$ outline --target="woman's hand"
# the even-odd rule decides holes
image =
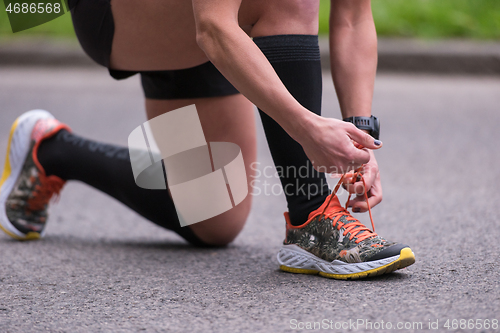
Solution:
[[[366,192],[370,206],[372,208],[382,201],[382,190],[379,169],[373,151],[370,150],[370,161],[363,167],[362,171],[364,183],[360,180],[353,183],[352,175],[346,175],[343,186],[350,194],[354,194],[357,196],[349,202],[349,207],[352,207],[352,212],[366,212],[368,209],[364,194]]]
[[[303,129],[299,135],[292,135],[293,138],[301,144],[306,154],[311,161],[315,169],[320,172],[339,174],[343,174],[358,168],[363,164],[368,163],[371,159],[371,154],[369,149],[378,149],[382,147],[382,143],[354,126],[353,124],[335,119],[321,117],[312,114],[309,122],[302,127]],[[360,149],[359,146],[365,147]]]

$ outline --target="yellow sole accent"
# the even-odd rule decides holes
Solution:
[[[19,118],[16,119],[11,128],[8,141],[7,150],[5,161],[4,168],[0,182],[0,191],[3,184],[8,178],[11,174],[12,170],[10,162],[10,149],[14,133],[18,125]],[[29,232],[23,237],[16,235],[7,230],[0,224],[0,229],[4,231],[8,235],[13,238],[19,240],[35,240],[41,238],[40,234],[36,232]]]
[[[13,238],[17,240],[24,241],[37,240],[41,238],[41,236],[39,233],[35,232],[31,232],[27,233],[25,237],[21,237],[12,233],[4,228],[0,223],[0,229],[2,230],[8,235]]]
[[[293,268],[281,265],[280,269],[287,272],[305,274],[318,274],[321,276],[329,278],[346,280],[349,279],[357,279],[376,276],[392,272],[399,269],[412,265],[415,261],[415,256],[410,248],[405,248],[400,251],[400,257],[395,261],[383,266],[367,271],[358,273],[348,274],[333,274],[312,270]]]
[[[11,173],[10,155],[9,153],[11,144],[15,129],[17,128],[18,123],[18,119],[16,119],[16,120],[12,126],[11,129],[9,137],[6,156],[5,161],[4,168],[0,182],[0,188],[10,175]]]
[[[287,272],[293,273],[306,274],[315,275],[319,273],[320,272],[316,270],[312,270],[296,268],[289,267],[282,265],[280,265],[280,269]]]

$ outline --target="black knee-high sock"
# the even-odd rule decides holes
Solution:
[[[118,200],[139,214],[160,226],[176,232],[190,243],[199,246],[206,245],[187,227],[181,228],[173,202],[169,195],[167,190],[149,190],[138,187],[134,180],[128,148],[101,143],[82,138],[65,130],[61,130],[54,136],[41,142],[38,152],[38,159],[48,175],[55,175],[64,180],[79,180],[105,193]]]
[[[296,225],[303,224],[307,219],[310,212],[318,208],[324,201],[330,192],[324,174],[316,172],[303,150],[302,146],[291,138],[271,117],[259,110],[269,147],[286,196],[291,224]],[[263,52],[288,90],[298,101],[302,106],[319,115],[321,114],[322,78],[318,40],[318,36],[308,35],[278,35],[274,36],[257,37],[253,39],[256,44]]]

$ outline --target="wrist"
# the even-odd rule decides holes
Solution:
[[[316,124],[316,120],[319,116],[308,110],[304,108],[296,111],[287,117],[284,124],[280,124],[283,128],[293,139],[299,143],[302,143],[303,139],[312,132],[315,131],[314,128]]]

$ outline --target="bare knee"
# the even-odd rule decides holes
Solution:
[[[248,195],[246,199],[237,206],[226,212],[215,217],[199,223],[194,224],[189,226],[198,238],[207,244],[218,246],[224,246],[229,244],[236,238],[243,228],[250,212],[251,206],[251,195]]]
[[[260,36],[284,34],[310,34],[315,35],[318,31],[319,0],[277,0],[273,1],[265,1],[265,9],[262,10],[262,14],[251,30],[251,35],[255,37]]]

